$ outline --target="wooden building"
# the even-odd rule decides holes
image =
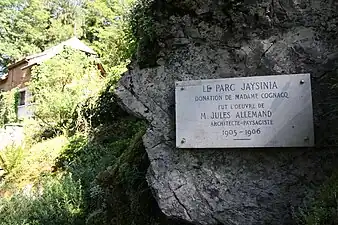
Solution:
[[[8,73],[0,77],[0,91],[9,91],[14,88],[18,88],[20,93],[19,103],[18,110],[18,117],[20,118],[31,115],[28,106],[30,105],[29,100],[30,95],[27,89],[27,84],[31,78],[31,68],[42,63],[58,54],[63,51],[64,47],[68,47],[85,52],[85,53],[93,55],[97,55],[93,50],[78,39],[78,38],[74,37],[57,45],[41,53],[28,56],[8,66]],[[105,72],[101,64],[99,64],[98,67],[104,76]]]

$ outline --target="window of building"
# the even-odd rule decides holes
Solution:
[[[19,104],[20,106],[25,105],[25,101],[26,91],[22,91],[18,94],[20,94],[19,99]]]

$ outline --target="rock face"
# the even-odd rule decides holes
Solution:
[[[324,101],[328,100],[330,96],[325,81],[327,77],[337,73],[338,63],[338,2],[333,0],[256,0],[244,1],[222,0],[168,0],[154,2],[151,7],[155,23],[153,28],[157,40],[146,46],[150,55],[139,53],[143,59],[149,59],[146,65],[139,60],[132,63],[129,70],[122,78],[116,90],[123,106],[130,112],[149,121],[149,128],[143,140],[151,163],[148,172],[147,179],[162,211],[170,217],[181,219],[197,224],[227,224],[231,225],[276,224],[293,224],[292,212],[303,204],[304,198],[313,195],[315,190],[331,173],[338,161],[338,154],[330,147],[320,147],[313,149],[222,149],[184,150],[175,148],[175,108],[174,81],[265,75],[275,75],[288,73],[311,73],[312,79],[316,137],[318,146],[322,143],[329,143],[335,122],[327,121]]]

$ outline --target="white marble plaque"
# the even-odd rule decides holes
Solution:
[[[309,147],[314,145],[313,118],[310,74],[295,74],[291,75],[261,76],[206,80],[176,81],[176,147],[181,148],[213,148],[262,147]]]

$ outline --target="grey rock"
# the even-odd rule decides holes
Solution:
[[[150,162],[147,179],[161,210],[169,217],[182,219],[197,224],[220,224],[239,225],[276,224],[293,224],[292,211],[303,205],[304,198],[315,195],[315,191],[334,169],[338,161],[338,155],[334,148],[301,149],[256,149],[252,150],[236,149],[227,149],[181,150],[175,148],[175,110],[174,81],[263,75],[275,75],[289,73],[311,73],[313,80],[313,95],[316,136],[318,144],[327,139],[325,132],[331,125],[323,115],[327,112],[323,103],[328,95],[326,86],[321,83],[327,74],[334,73],[338,70],[338,36],[335,28],[338,11],[336,1],[313,0],[286,1],[272,0],[252,0],[245,4],[241,1],[181,0],[173,0],[168,2],[156,1],[168,8],[179,8],[187,13],[163,18],[158,27],[163,27],[156,31],[162,42],[157,67],[140,69],[135,61],[131,69],[121,78],[116,92],[121,100],[121,105],[130,112],[149,121],[150,125],[143,139]]]

